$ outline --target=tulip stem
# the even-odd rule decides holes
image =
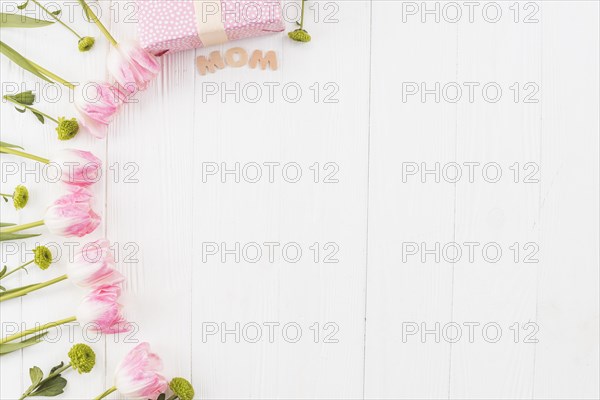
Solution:
[[[33,328],[24,331],[8,336],[0,341],[0,344],[4,344],[38,332],[45,330],[64,324],[76,321],[76,317],[75,316],[49,323]]]
[[[23,107],[31,111],[35,114],[35,113],[40,114],[45,117],[53,121],[58,124],[58,120],[41,111],[38,110],[33,107],[30,106],[19,102],[9,96],[4,96],[5,99],[21,107]]]
[[[0,231],[2,233],[13,233],[32,228],[44,225],[44,220],[34,222],[20,225],[18,225],[2,228]]]
[[[54,14],[41,5],[37,0],[32,0],[32,2],[42,9],[44,11],[51,17],[56,21],[58,22],[70,31],[81,40],[83,38],[77,32],[67,25],[62,21]]]
[[[44,163],[45,164],[49,164],[51,160],[37,156],[8,147],[0,146],[0,153],[5,153],[15,155],[33,160]]]
[[[118,46],[118,43],[99,19],[93,11],[87,4],[84,0],[78,0],[85,12],[87,17],[92,20],[110,43],[114,46]]]
[[[75,89],[75,85],[69,82],[48,70],[42,67],[34,62],[30,60],[28,60],[32,65],[42,73],[50,78],[51,78],[56,82],[60,83],[73,90]]]
[[[50,374],[44,379],[39,382],[37,386],[31,388],[24,393],[23,394],[18,400],[22,400],[26,398],[36,389],[40,387],[45,383],[49,381],[57,376],[61,374],[72,366],[72,365],[73,364],[69,363]]]
[[[94,399],[95,400],[100,400],[106,397],[117,390],[117,388],[113,386]]]
[[[0,303],[11,299],[24,296],[31,292],[36,291],[67,279],[68,277],[66,274],[61,276],[45,282],[37,284],[30,285],[12,290],[7,293],[0,293]]]
[[[1,279],[3,279],[16,272],[24,268],[35,261],[34,260],[33,258],[32,260],[12,270],[8,272],[0,278]]]

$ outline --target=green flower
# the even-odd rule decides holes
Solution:
[[[34,260],[35,264],[39,266],[40,269],[45,270],[49,268],[53,261],[53,257],[51,251],[47,247],[43,246],[38,246],[33,250],[34,254]]]
[[[22,209],[27,205],[29,197],[29,195],[28,191],[26,187],[22,185],[18,185],[15,189],[13,195],[13,203],[16,210],[18,210]]]
[[[293,40],[300,42],[310,42],[311,40],[311,36],[305,30],[301,29],[298,29],[288,33],[288,36]]]
[[[185,379],[180,377],[177,377],[172,379],[169,385],[170,389],[182,400],[193,400],[195,392],[193,387],[190,382]]]
[[[63,117],[58,117],[58,125],[56,129],[58,136],[58,140],[69,140],[73,138],[77,134],[79,130],[79,125],[75,117],[69,120]]]
[[[92,37],[86,37],[88,36],[81,38],[78,43],[78,47],[80,52],[84,52],[88,51],[93,47],[95,43],[95,39]]]
[[[96,356],[93,350],[88,345],[79,343],[73,346],[68,353],[68,357],[70,358],[71,366],[81,374],[84,373],[89,373],[93,368],[95,366]]]

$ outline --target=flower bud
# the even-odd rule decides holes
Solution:
[[[195,393],[194,389],[190,382],[185,379],[180,377],[175,377],[177,378],[173,378],[169,384],[170,389],[172,390],[175,395],[177,395],[180,400],[193,400]]]
[[[92,37],[84,37],[79,40],[78,44],[78,48],[80,52],[84,52],[88,51],[93,47],[95,43],[95,39]]]
[[[95,352],[88,345],[80,343],[73,346],[68,353],[68,355],[72,367],[81,374],[91,372],[94,366],[95,366],[96,358]]]
[[[22,209],[27,205],[29,197],[29,195],[28,191],[26,187],[22,185],[18,185],[15,189],[13,195],[13,203],[16,210],[18,210]]]
[[[79,131],[79,125],[77,119],[73,118],[69,120],[63,117],[59,117],[58,122],[59,120],[56,130],[58,134],[58,139],[63,141],[72,139]]]
[[[43,246],[38,246],[33,250],[34,256],[34,262],[41,270],[45,270],[49,268],[53,261],[53,257],[51,251],[47,247]]]
[[[288,33],[289,38],[296,41],[301,42],[310,42],[311,40],[311,36],[305,30],[301,29],[298,29]]]

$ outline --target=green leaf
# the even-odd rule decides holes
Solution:
[[[0,141],[0,147],[14,148],[23,149],[23,147]],[[13,223],[12,225],[14,225]]]
[[[41,396],[52,397],[62,394],[66,385],[67,385],[67,380],[58,374],[57,376],[46,381],[41,384],[34,392],[29,395],[31,397]]]
[[[37,112],[33,111],[31,112],[35,115],[39,122],[41,122],[43,125],[45,122],[44,116]]]
[[[20,10],[21,10],[25,9],[29,2],[29,0],[26,0],[24,3],[16,7]]]
[[[13,343],[4,343],[0,344],[0,355],[4,355],[36,344],[40,342],[41,340],[48,332],[43,332],[21,342]]]
[[[0,227],[4,227],[13,226],[16,224],[12,223],[6,223],[0,222]]]
[[[0,242],[4,241],[17,240],[27,239],[28,238],[40,236],[40,234],[26,234],[8,233],[0,232]]]
[[[26,109],[25,108],[21,109],[20,109],[17,107],[15,107],[15,111],[16,110],[20,113],[25,113],[26,111]]]
[[[2,270],[0,270],[0,278],[2,278],[5,274],[7,271],[7,267],[5,264]]]
[[[32,386],[36,386],[42,381],[44,376],[43,372],[39,367],[35,366],[29,369],[31,383],[32,381]]]
[[[161,393],[157,399],[158,400],[165,400],[166,396],[166,394],[162,393],[162,395]]]
[[[33,104],[35,100],[35,94],[30,90],[12,95],[6,95],[3,97],[8,98],[9,98],[21,104],[27,105],[29,106],[33,105]]]
[[[51,369],[49,375],[50,375],[56,371],[57,370],[63,367],[64,366],[64,362],[61,362],[60,364],[56,366]]]
[[[47,26],[52,24],[55,22],[51,21],[42,20],[18,14],[0,13],[0,28],[34,28]]]
[[[57,10],[52,12],[52,14],[56,16],[60,15],[62,10],[60,9]]]
[[[0,286],[0,292],[3,291],[7,290],[2,286]]]
[[[7,197],[2,196],[2,197],[4,200],[4,201],[8,203],[8,201],[9,201]]]
[[[50,83],[55,83],[43,74],[27,59],[15,50],[0,40],[0,53],[4,54],[4,55],[22,68],[28,71],[42,79]]]

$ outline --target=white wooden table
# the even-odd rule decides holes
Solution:
[[[199,398],[221,399],[540,398],[599,398],[598,293],[599,6],[597,1],[478,2],[322,1],[309,2],[306,27],[314,39],[309,45],[292,42],[283,33],[223,46],[277,51],[280,67],[276,72],[231,67],[203,77],[195,71],[195,58],[215,49],[201,49],[166,56],[158,79],[116,118],[105,141],[81,135],[69,143],[58,143],[52,125],[41,126],[30,113],[21,115],[3,101],[1,108],[1,140],[22,145],[30,152],[46,156],[62,146],[89,149],[106,161],[104,180],[94,188],[103,220],[102,228],[81,243],[104,236],[114,241],[120,269],[127,277],[124,298],[126,316],[137,328],[131,335],[98,338],[76,326],[53,331],[46,343],[0,358],[0,399],[16,399],[28,385],[28,368],[35,364],[46,370],[64,358],[71,345],[85,336],[98,355],[97,368],[87,377],[70,374],[65,399],[90,399],[112,385],[113,370],[123,355],[139,341],[149,341],[165,362],[165,375],[192,378]],[[96,36],[98,42],[90,54],[78,54],[74,37],[58,25],[36,30],[1,30],[2,40],[65,78],[78,82],[106,78],[103,62],[109,48],[94,26],[84,21],[75,1],[67,1],[63,11],[79,31]],[[71,315],[83,293],[66,283],[0,306],[3,335],[23,321],[27,327]],[[1,58],[2,93],[15,92],[15,84],[44,95],[38,106],[53,115],[75,115],[66,90],[45,84]],[[2,203],[2,221],[19,222],[38,220],[46,204],[65,189],[47,181],[39,168],[25,177],[32,196],[30,206],[18,213]],[[134,2],[102,0],[102,18],[119,40],[136,35]],[[64,273],[70,242],[45,235],[38,242],[60,245],[60,261],[48,271],[33,270],[10,282],[14,285],[35,282]],[[10,191],[35,164],[2,155],[2,188]],[[2,263],[14,267],[37,241],[2,244]],[[285,3],[290,30],[299,3]]]

